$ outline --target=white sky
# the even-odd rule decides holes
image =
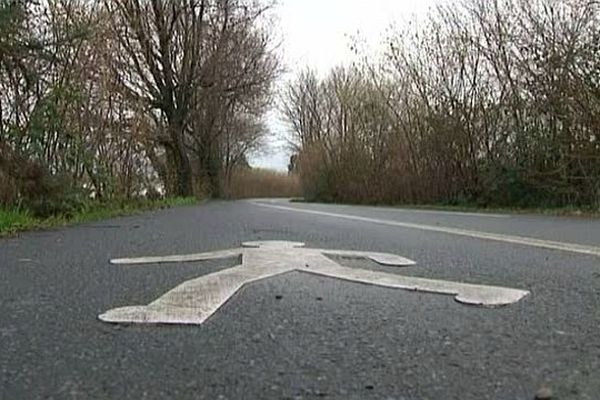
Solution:
[[[413,19],[424,16],[431,7],[440,4],[443,0],[280,0],[277,9],[282,40],[282,50],[287,72],[283,79],[289,79],[299,70],[308,67],[316,69],[321,75],[325,75],[332,67],[352,62],[354,57],[349,48],[350,38],[358,35],[363,43],[371,48],[378,48],[388,29],[393,24],[401,26]],[[252,157],[251,164],[257,167],[287,170],[289,154],[281,140],[274,140],[264,155]],[[278,116],[272,115],[269,124],[274,133],[282,137],[286,127],[277,122]]]

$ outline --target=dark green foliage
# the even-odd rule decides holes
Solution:
[[[52,216],[63,215],[69,217],[84,209],[88,199],[85,193],[80,189],[72,186],[68,179],[51,176],[46,176],[41,187],[38,187],[30,192],[29,196],[23,198],[22,206],[31,211],[34,216],[44,218]]]
[[[16,205],[26,208],[36,217],[45,217],[62,214],[71,215],[81,209],[88,198],[83,190],[75,187],[69,178],[50,174],[46,168],[39,162],[35,162],[21,155],[17,154],[6,146],[0,146],[0,190],[3,194],[0,198],[1,204],[5,207]]]

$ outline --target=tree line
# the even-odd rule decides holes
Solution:
[[[333,69],[325,78],[307,69],[287,85],[279,106],[294,135],[297,154],[292,158],[291,169],[300,175],[306,198],[330,201],[404,203],[467,203],[502,206],[579,206],[600,208],[600,2],[587,0],[466,0],[434,9],[424,22],[395,31],[386,40],[381,59],[376,61],[359,48],[354,65]]]
[[[271,102],[273,83],[280,73],[281,65],[273,32],[273,3],[253,0],[46,0],[0,0],[0,205],[39,205],[40,212],[51,213],[55,204],[82,197],[108,199],[158,195],[189,196],[199,193],[219,195],[223,184],[236,168],[246,166],[248,154],[262,144],[267,131],[263,117]]]

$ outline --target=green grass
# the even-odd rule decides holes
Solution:
[[[29,212],[21,210],[6,210],[0,209],[0,234],[8,234],[34,226],[37,222],[35,218],[31,216]]]
[[[146,200],[138,200],[116,201],[105,203],[91,201],[83,206],[80,210],[68,215],[58,215],[47,218],[38,218],[32,215],[30,211],[22,209],[12,209],[8,210],[0,208],[0,236],[9,236],[21,231],[39,229],[43,229],[102,220],[114,217],[131,215],[150,210],[161,209],[179,206],[184,206],[198,204],[197,198],[168,198],[154,201]]]

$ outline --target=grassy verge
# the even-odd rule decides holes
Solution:
[[[437,205],[396,205],[393,207],[402,208],[429,210],[463,212],[508,214],[533,214],[551,216],[586,217],[600,218],[600,209],[569,207],[484,207],[465,205]]]
[[[511,214],[533,214],[551,216],[583,217],[592,218],[600,218],[600,209],[575,207],[571,206],[567,207],[485,207],[465,204],[459,205],[437,204],[355,204],[357,205],[399,208],[421,210],[460,212]],[[307,203],[318,203],[318,201],[306,201],[301,198],[293,198],[290,202]]]
[[[17,209],[8,210],[0,208],[0,237],[7,236],[23,231],[37,229],[42,229],[101,220],[119,216],[132,215],[140,212],[171,207],[198,204],[197,198],[169,198],[160,200],[135,200],[104,203],[96,202],[90,202],[76,212],[66,215],[58,215],[47,218],[40,218],[33,216],[31,212],[27,210]]]

